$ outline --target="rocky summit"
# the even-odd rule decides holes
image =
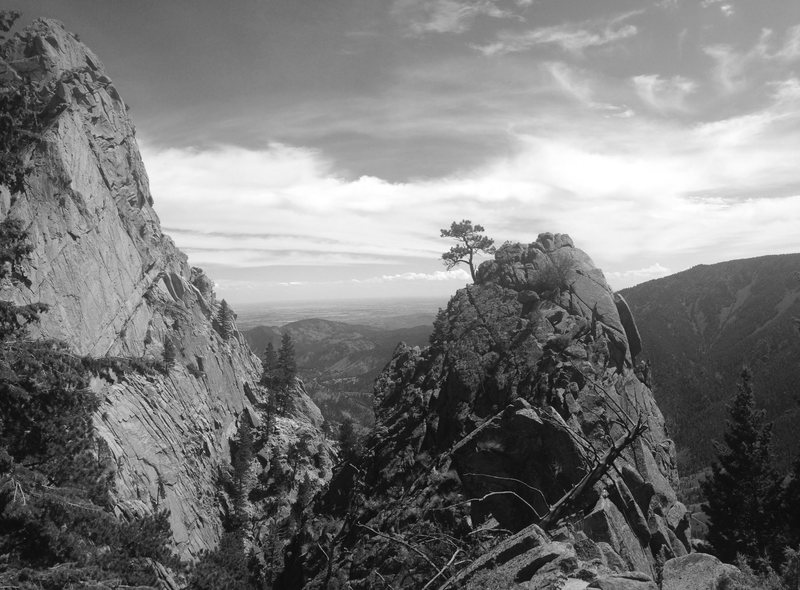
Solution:
[[[184,254],[162,233],[126,106],[98,58],[55,20],[38,20],[7,42],[0,65],[3,80],[25,76],[47,100],[43,137],[30,148],[31,169],[25,179],[25,191],[13,197],[1,186],[0,217],[12,216],[24,222],[32,248],[26,284],[4,285],[3,298],[20,303],[40,301],[50,306],[40,323],[38,335],[65,341],[76,353],[120,361],[94,379],[93,386],[103,402],[95,417],[95,428],[106,442],[115,466],[117,513],[133,515],[168,510],[176,551],[186,558],[216,546],[221,533],[220,471],[231,463],[229,443],[241,421],[257,427],[264,390],[258,386],[261,366],[236,329],[224,336],[213,323],[219,308],[211,280],[199,269],[190,267]],[[323,417],[298,384],[285,414],[277,419],[276,434],[258,461],[284,462],[287,449],[301,438],[320,452],[322,463],[310,469],[295,469],[284,486],[285,497],[275,503],[279,512],[294,497],[301,482],[319,486],[330,466],[330,451],[319,431]],[[126,371],[132,364],[160,362],[166,345],[174,348],[174,364],[167,373]]]
[[[611,291],[601,272],[567,235],[544,233],[533,244],[505,244],[478,269],[476,283],[459,290],[437,317],[428,348],[400,346],[375,385],[376,427],[366,441],[361,457],[339,466],[326,493],[317,500],[292,548],[293,559],[283,581],[287,588],[414,588],[443,587],[494,588],[654,588],[666,561],[686,555],[691,549],[688,515],[673,489],[677,479],[674,448],[652,394],[632,368],[642,343],[626,301]]]

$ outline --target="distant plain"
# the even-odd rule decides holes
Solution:
[[[387,329],[396,329],[431,324],[439,308],[447,306],[447,298],[380,298],[364,299],[272,302],[259,304],[233,304],[237,317],[237,325],[240,330],[246,330],[258,326],[282,326],[288,323],[305,319],[315,318]]]

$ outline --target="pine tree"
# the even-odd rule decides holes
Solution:
[[[152,560],[170,563],[168,543],[171,535],[167,514],[162,513],[122,523],[110,512],[111,466],[107,445],[94,434],[93,417],[101,403],[90,387],[92,367],[96,367],[96,360],[77,356],[63,343],[52,340],[29,340],[25,329],[47,308],[40,304],[17,306],[12,301],[0,301],[0,476],[0,554],[4,556],[3,582],[10,587],[59,588],[69,580],[84,581],[119,579],[122,585],[141,587],[155,583]],[[0,257],[3,261],[0,278],[16,282],[15,270],[21,273],[30,249],[21,224],[7,219],[0,224]]]
[[[221,302],[216,318],[214,327],[224,340],[228,340],[233,335],[234,327],[234,317],[233,312],[224,298]]]
[[[254,442],[251,429],[243,418],[238,427],[236,444],[232,454],[233,480],[233,521],[231,525],[231,532],[240,538],[244,535],[244,527],[247,521],[247,499],[250,488],[250,464],[253,457]]]
[[[293,384],[297,370],[294,345],[289,332],[284,332],[282,336],[281,346],[278,352],[277,375],[280,385],[287,388]]]
[[[262,360],[262,371],[261,384],[267,387],[274,387],[277,368],[278,366],[278,356],[271,341],[270,341],[265,348]]]
[[[708,540],[722,561],[733,562],[741,553],[755,566],[762,565],[765,558],[776,557],[778,540],[775,535],[776,521],[777,476],[773,467],[770,445],[772,424],[763,424],[764,412],[756,410],[750,371],[746,368],[742,371],[738,390],[729,409],[730,416],[724,436],[724,445],[717,445],[717,460],[712,465],[712,476],[701,484],[707,501],[702,508],[710,518]]]
[[[800,546],[800,457],[796,457],[791,472],[791,476],[781,496],[781,514],[783,514],[785,519],[784,525],[786,530],[786,544],[791,547],[796,547]]]
[[[29,75],[19,71],[16,76],[12,68],[10,76],[6,76],[0,88],[0,185],[7,187],[12,195],[22,192],[25,188],[25,176],[32,168],[26,155],[26,147],[40,138],[44,123],[42,116],[48,101],[36,88]],[[0,9],[0,45],[6,40],[16,20],[21,16],[19,12]]]
[[[356,432],[354,422],[351,418],[347,417],[342,422],[339,427],[338,441],[340,450],[339,457],[340,462],[357,462],[361,456],[361,445],[358,434]]]

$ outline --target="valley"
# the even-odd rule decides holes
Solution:
[[[413,347],[427,345],[433,322],[432,316],[428,324],[397,328],[389,328],[361,325],[323,319],[305,319],[288,323],[279,327],[259,326],[244,330],[243,334],[251,349],[261,355],[269,342],[277,347],[283,333],[289,333],[295,345],[298,373],[303,380],[306,390],[334,428],[347,418],[351,419],[365,431],[374,424],[372,389],[376,380],[401,342]],[[370,315],[376,323],[394,325],[418,321],[424,314],[393,316],[386,304],[370,308]],[[359,304],[359,311],[354,317],[364,318]],[[303,313],[302,308],[291,313]]]

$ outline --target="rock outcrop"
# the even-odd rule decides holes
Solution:
[[[715,557],[707,554],[697,553],[669,560],[664,564],[662,590],[723,590],[727,588],[744,587],[746,580],[739,569],[731,565],[723,563]]]
[[[185,255],[162,233],[126,106],[97,57],[56,21],[38,20],[6,43],[0,65],[4,77],[26,76],[47,102],[43,138],[30,147],[31,172],[26,177],[26,191],[13,197],[0,188],[0,217],[13,216],[24,221],[33,247],[28,271],[29,285],[6,286],[2,297],[21,303],[40,301],[50,305],[39,326],[39,335],[66,341],[76,353],[119,360],[118,367],[131,367],[130,358],[142,363],[163,362],[165,341],[171,342],[176,352],[175,365],[165,373],[111,368],[93,382],[102,404],[95,420],[98,432],[106,441],[116,465],[117,508],[122,514],[168,509],[177,550],[186,558],[215,546],[220,534],[219,472],[230,463],[229,443],[242,419],[257,427],[260,415],[256,408],[264,393],[257,385],[261,366],[237,331],[226,339],[213,328],[213,319],[218,308],[211,282],[200,270],[189,266]],[[321,415],[298,386],[293,407],[271,445],[278,452],[303,433],[320,443]],[[329,448],[322,469],[294,473],[298,482],[309,479],[319,486],[330,466]]]
[[[633,317],[620,318],[618,303],[600,271],[567,235],[542,234],[532,245],[506,244],[478,270],[476,283],[458,291],[437,318],[429,348],[400,347],[375,386],[376,427],[367,439],[364,460],[340,467],[294,546],[295,561],[286,573],[286,586],[370,588],[385,582],[396,588],[422,587],[435,577],[437,587],[489,588],[505,581],[528,588],[653,588],[659,564],[690,551],[689,526],[686,510],[672,489],[677,480],[674,449],[652,395],[631,369]]]

